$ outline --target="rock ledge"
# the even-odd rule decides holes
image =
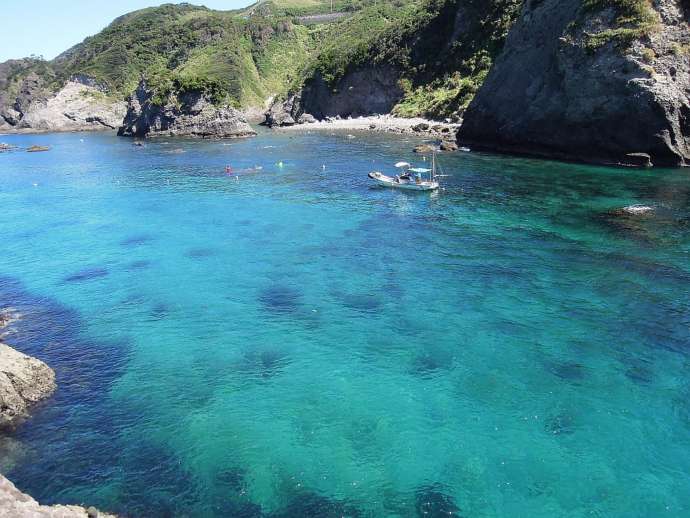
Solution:
[[[29,406],[51,395],[56,388],[55,379],[55,374],[51,368],[39,360],[30,357],[11,348],[4,344],[0,343],[0,428],[11,426],[17,421],[28,416],[28,410]]]
[[[2,475],[0,475],[0,517],[25,518],[113,518],[116,516],[101,512],[92,507],[86,508],[80,506],[70,505],[63,505],[45,506],[41,505],[30,496],[18,490],[14,484]]]

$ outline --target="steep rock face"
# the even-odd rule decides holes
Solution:
[[[82,131],[115,129],[120,125],[125,114],[126,104],[108,97],[101,86],[91,78],[85,75],[75,76],[56,92],[51,92],[47,86],[45,78],[31,71],[21,82],[15,95],[10,95],[4,88],[0,100],[0,128],[4,131],[37,132],[46,131]]]
[[[277,100],[265,114],[266,119],[265,124],[270,127],[292,125],[312,122],[316,119],[322,120],[328,117],[354,117],[389,113],[393,107],[402,97],[404,93],[399,84],[400,72],[392,66],[359,68],[345,75],[334,87],[330,87],[319,73],[307,81],[301,91],[291,95],[285,100]]]
[[[54,95],[47,99],[32,103],[15,126],[18,129],[44,131],[81,131],[115,129],[121,124],[126,112],[126,103],[109,100],[101,90],[94,86],[75,81],[70,81]]]
[[[45,86],[45,79],[32,71],[25,73],[31,65],[28,60],[10,60],[0,64],[0,124],[10,128],[15,127],[21,120],[25,111],[35,102],[44,102],[51,93]],[[27,74],[19,80],[15,75]]]
[[[520,18],[511,31],[503,51],[467,112],[459,134],[460,142],[487,149],[611,164],[639,165],[646,154],[653,165],[664,166],[690,165],[690,32],[687,9],[682,0],[657,0],[652,3],[660,21],[647,35],[641,35],[626,43],[614,37],[592,46],[592,35],[603,34],[616,26],[620,14],[612,7],[586,10],[580,0],[530,0],[525,3]]]
[[[27,416],[29,406],[49,396],[56,388],[54,372],[45,364],[39,360],[25,355],[5,345],[0,342],[0,428],[13,425],[16,421]]]
[[[316,119],[310,114],[305,112],[302,103],[301,94],[292,94],[284,101],[276,101],[265,114],[265,119],[264,124],[270,127],[281,127],[314,122]]]
[[[114,515],[107,514],[99,511],[92,507],[86,508],[80,506],[70,505],[61,505],[47,506],[41,505],[30,496],[20,491],[6,478],[0,474],[0,517],[25,518],[115,518]]]
[[[256,134],[241,112],[230,107],[215,107],[206,96],[198,92],[191,92],[169,97],[165,105],[161,106],[153,102],[155,93],[142,81],[133,95],[129,97],[127,113],[122,126],[118,130],[119,136],[143,137],[161,135],[189,136],[211,138],[234,138],[252,136]]]
[[[322,119],[329,116],[358,116],[387,113],[391,111],[394,105],[403,97],[404,93],[399,84],[401,74],[399,70],[392,66],[385,65],[381,66],[359,68],[345,75],[332,89],[318,73],[306,83],[301,93],[303,110],[317,118]]]

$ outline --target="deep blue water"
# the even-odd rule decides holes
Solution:
[[[410,138],[364,134],[262,134],[254,139],[226,142],[161,139],[138,149],[128,140],[93,134],[2,136],[0,142],[51,145],[49,153],[0,153],[0,307],[15,307],[22,315],[4,341],[49,363],[57,372],[59,389],[11,438],[0,441],[0,468],[21,488],[45,503],[84,503],[129,516],[531,516],[687,516],[690,511],[690,172],[679,170],[633,171],[468,153],[442,156],[445,189],[435,194],[396,192],[370,187],[366,173],[404,159],[419,164]],[[632,221],[608,216],[606,211],[634,203],[654,205],[656,216]],[[238,170],[261,166],[254,174],[225,175],[226,163]]]

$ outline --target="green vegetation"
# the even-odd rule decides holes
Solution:
[[[409,14],[415,11],[413,3],[403,1],[398,4],[386,3],[366,8],[360,12],[325,31],[320,52],[305,72],[306,78],[318,72],[331,86],[344,76],[348,69],[356,67],[365,63],[380,64],[388,58],[394,58],[383,51],[380,46],[389,30],[395,31],[400,30],[400,23],[404,20],[411,18]]]
[[[674,43],[671,48],[672,53],[676,56],[690,56],[690,44],[680,45],[682,44]]]
[[[249,12],[269,12],[277,15],[297,17],[335,12],[355,12],[370,6],[387,2],[384,0],[332,0],[293,0],[267,0],[258,2],[246,10]]]
[[[50,62],[34,57],[0,65],[0,96],[9,99],[16,97],[25,78],[35,71],[44,90],[56,89],[75,74],[86,74],[107,88],[109,96],[127,97],[143,77],[154,92],[154,103],[176,102],[186,92],[203,92],[216,104],[230,104],[237,107],[260,106],[271,95],[282,97],[309,81],[322,80],[335,91],[344,75],[360,68],[390,66],[398,74],[403,97],[393,112],[399,116],[460,117],[482,84],[493,62],[502,49],[509,30],[518,15],[524,0],[332,0],[263,0],[241,11],[216,11],[188,4],[168,5],[136,11],[116,19],[108,27]],[[571,36],[585,26],[603,27],[593,34],[586,33],[586,46],[591,52],[611,41],[626,44],[655,30],[660,20],[651,0],[583,0],[579,18],[570,27]],[[333,21],[331,17],[304,20],[304,16],[326,14],[332,11],[351,14]],[[651,64],[656,58],[651,51],[642,53],[642,59]],[[672,52],[687,55],[687,46],[677,46]]]
[[[56,89],[74,74],[85,74],[104,84],[113,95],[123,98],[132,92],[143,76],[155,93],[154,102],[163,103],[173,94],[182,94],[189,91],[204,91],[215,103],[227,103],[237,106],[260,105],[271,95],[284,93],[312,52],[320,29],[294,25],[289,18],[269,9],[249,15],[246,11],[215,11],[187,4],[168,5],[132,12],[117,19],[100,33],[87,39],[51,62],[41,62],[53,72],[52,84]]]
[[[653,7],[651,0],[583,0],[583,15],[597,14],[609,8],[614,10],[616,18],[614,27],[589,35],[586,43],[588,50],[593,51],[611,42],[615,42],[627,46],[635,40],[648,35],[657,29],[659,25],[659,16]]]
[[[483,82],[494,59],[501,50],[510,27],[517,17],[523,0],[423,0],[382,4],[369,7],[326,31],[321,51],[305,72],[307,78],[317,73],[333,88],[348,71],[364,65],[391,64],[401,71],[401,86],[406,96],[394,110],[396,115],[438,117],[458,116],[463,112]],[[464,28],[461,39],[454,38],[456,29],[456,15],[460,10]]]
[[[57,89],[74,74],[87,75],[106,87],[109,95],[123,98],[129,95],[143,77],[154,92],[154,103],[177,102],[180,95],[190,91],[203,92],[218,104],[229,104],[240,107],[261,105],[270,95],[282,96],[311,77],[321,76],[333,89],[344,75],[357,67],[389,64],[399,70],[405,97],[395,111],[398,115],[444,117],[462,112],[477,91],[503,42],[522,0],[333,0],[333,11],[352,14],[328,24],[303,25],[300,17],[331,12],[331,0],[266,0],[239,11],[216,11],[188,4],[166,5],[132,12],[117,19],[101,32],[69,50],[51,62],[36,59],[11,74],[3,91],[16,94],[23,79],[32,71],[38,72],[47,88]],[[466,32],[459,42],[454,36],[456,14],[461,8]]]

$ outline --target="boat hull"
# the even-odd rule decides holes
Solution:
[[[418,183],[411,181],[397,181],[396,178],[390,177],[378,172],[370,172],[369,177],[378,185],[384,187],[406,190],[419,191],[432,191],[439,188],[439,183],[434,181],[425,181]]]

